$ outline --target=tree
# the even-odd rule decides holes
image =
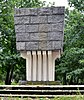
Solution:
[[[63,83],[66,83],[65,81],[67,80],[68,85],[69,84],[84,84],[84,77],[83,79],[84,71],[84,29],[83,25],[84,27],[84,21],[83,23],[84,18],[84,14],[82,12],[83,8],[82,10],[82,4],[80,3],[81,2],[83,1],[79,0],[80,1],[80,2],[76,2],[78,1],[76,0],[69,0],[70,5],[72,5],[73,6],[74,4],[74,8],[75,9],[71,10],[66,9],[65,20],[65,25],[64,40],[64,52],[61,58],[62,59],[60,59],[56,62],[59,62],[56,68],[57,70],[58,77],[61,81],[62,78],[63,80],[64,78]],[[78,7],[77,5],[78,3]],[[60,78],[59,76],[60,74]]]
[[[14,8],[16,7],[20,8],[21,7],[39,7],[44,5],[45,4],[38,0],[1,0],[0,3],[0,71],[1,81],[3,78],[3,80],[5,79],[5,85],[6,84],[11,84],[11,79],[13,74],[13,69],[14,71],[14,75],[13,77],[16,79],[21,76],[22,77],[25,79],[25,77],[23,73],[24,73],[25,69],[25,59],[24,61],[21,57],[20,59],[20,54],[17,52],[16,47],[15,40],[16,40],[15,36],[14,23]],[[22,72],[19,71],[22,70]],[[6,80],[5,77],[4,76],[6,76]],[[18,71],[18,75],[17,73]],[[2,74],[3,72],[3,75]]]

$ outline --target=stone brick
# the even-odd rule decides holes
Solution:
[[[39,32],[47,32],[51,31],[51,24],[39,24]]]
[[[21,17],[15,17],[15,19],[14,20],[15,24],[29,24],[29,16],[23,16]]]
[[[28,33],[19,33],[21,34],[16,34],[16,41],[22,41],[20,42],[25,41],[30,41],[30,37]]]
[[[42,40],[47,40],[47,33],[41,33],[37,34],[39,35],[39,41]]]
[[[25,8],[22,8],[18,9],[20,8],[15,8],[15,16],[21,15],[25,15]]]
[[[37,40],[35,41],[39,40],[39,36],[38,33],[30,33],[30,41],[34,41]]]
[[[37,15],[37,8],[25,8],[26,12],[25,10],[25,15],[34,15],[32,16]]]
[[[62,40],[63,36],[63,32],[49,32],[48,35],[47,39],[50,40],[54,40],[52,41],[57,40]]]
[[[26,42],[26,50],[38,50],[38,42]]]
[[[57,48],[57,50],[62,48],[62,41],[53,41],[52,46],[52,47],[55,51]]]
[[[48,23],[56,23],[61,22],[61,24],[64,20],[64,15],[51,15],[53,16],[48,16]]]
[[[52,8],[50,7],[47,7],[43,8],[39,8],[38,11],[38,15],[51,15],[52,13]]]
[[[66,7],[53,7],[53,14],[64,14],[65,8]]]
[[[47,50],[52,50],[52,41],[47,41]]]
[[[31,20],[30,23],[47,23],[47,16],[31,16]]]
[[[39,50],[46,50],[47,48],[47,41],[43,41],[39,42]]]
[[[20,50],[25,50],[25,42],[16,42],[16,46],[17,50],[22,51]]]
[[[25,32],[25,25],[15,25],[15,32]]]
[[[58,31],[63,31],[63,23],[55,23],[57,24],[52,24],[52,31],[55,31],[53,32]]]
[[[26,32],[38,32],[38,25],[26,25]]]

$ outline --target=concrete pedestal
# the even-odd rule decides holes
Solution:
[[[33,51],[21,52],[21,58],[22,56],[25,60],[26,58],[26,80],[29,81],[54,81],[55,79],[55,60],[60,57],[60,50],[56,50],[58,51]]]

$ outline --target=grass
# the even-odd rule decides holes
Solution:
[[[66,96],[68,97],[65,96],[53,98],[52,99],[48,98],[32,98],[34,99],[30,98],[26,98],[20,97],[22,98],[16,97],[0,97],[0,100],[84,100],[84,96],[83,95],[79,95],[77,96]]]

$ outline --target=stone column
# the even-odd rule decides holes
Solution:
[[[47,56],[46,51],[43,51],[43,81],[47,81]]]
[[[33,81],[36,81],[36,76],[37,72],[36,74],[37,70],[37,58],[36,51],[32,51],[33,59]]]
[[[53,76],[52,81],[55,81],[55,60],[58,58],[60,58],[60,50],[56,50],[58,51],[53,51],[53,67],[52,68],[53,72]]]
[[[31,74],[32,68],[32,58],[31,51],[29,51],[27,52],[26,65],[26,79],[27,81],[31,81],[32,73]]]
[[[48,51],[48,81],[54,81],[52,80],[53,78],[53,62],[52,55],[52,51]]]
[[[37,52],[38,56],[38,81],[41,81],[42,79],[42,56],[41,51],[39,51]]]

